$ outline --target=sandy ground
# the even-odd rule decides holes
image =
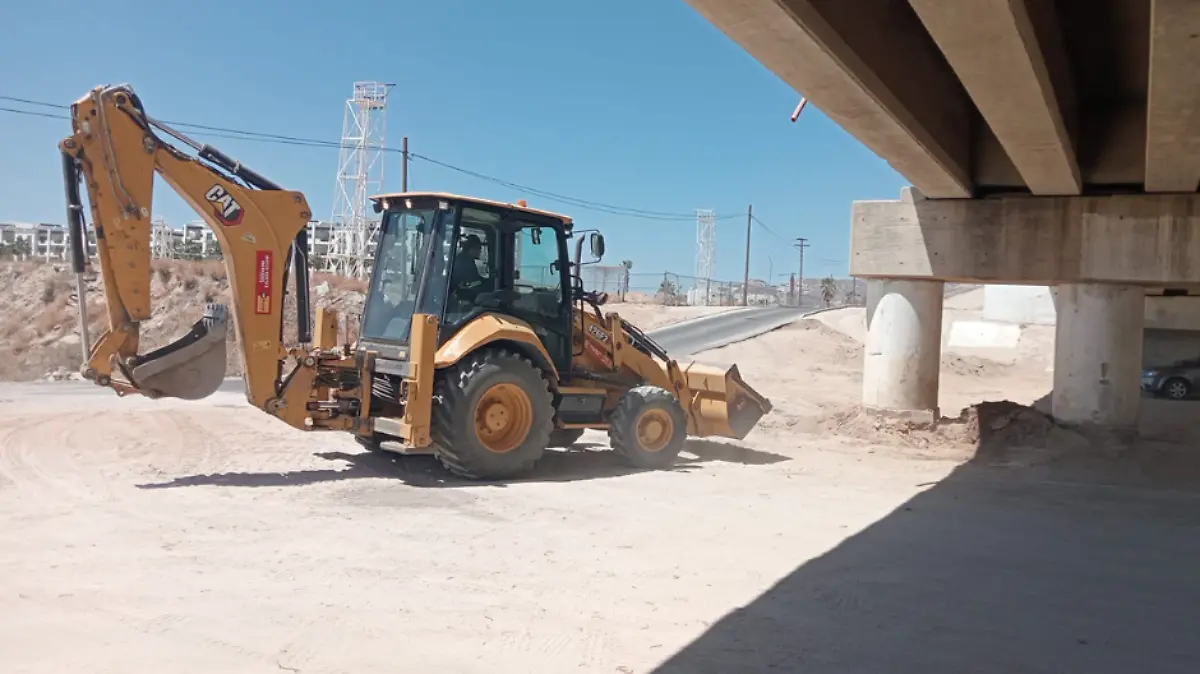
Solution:
[[[567,672],[638,674],[649,672],[1193,672],[1200,653],[1200,589],[1193,566],[1200,553],[1200,490],[1081,477],[1067,465],[1037,466],[978,455],[969,442],[929,443],[847,430],[861,382],[861,345],[814,319],[698,356],[709,363],[738,362],[745,379],[772,399],[777,408],[745,442],[692,441],[677,470],[639,473],[618,464],[601,435],[589,433],[577,450],[550,453],[531,478],[501,485],[451,480],[428,459],[368,455],[346,437],[293,432],[227,393],[194,403],[111,399],[63,382],[0,386],[0,628],[0,671],[9,672]],[[1031,402],[1049,390],[1049,372],[970,361],[951,355],[943,365],[943,413],[985,398]]]

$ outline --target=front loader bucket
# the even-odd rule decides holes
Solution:
[[[195,401],[209,396],[219,388],[225,376],[227,355],[226,351],[228,324],[227,309],[222,305],[207,305],[203,318],[195,323],[186,335],[166,346],[139,357],[138,363],[130,373],[135,387],[150,398],[169,397]]]
[[[753,429],[760,419],[772,409],[771,402],[743,381],[736,365],[724,370],[717,367],[693,363],[684,368],[687,386],[692,392],[691,411],[693,434],[699,437],[718,436],[742,440]]]

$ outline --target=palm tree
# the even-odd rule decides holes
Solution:
[[[676,304],[678,291],[678,287],[676,283],[668,278],[664,278],[660,285],[658,292],[663,298],[663,304],[672,305]]]
[[[825,307],[828,308],[836,294],[837,290],[837,285],[835,279],[831,276],[826,276],[821,282],[822,295]]]

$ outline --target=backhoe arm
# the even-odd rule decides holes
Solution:
[[[312,213],[302,193],[284,190],[213,148],[199,144],[147,116],[134,92],[127,86],[97,88],[71,106],[73,134],[61,142],[75,271],[83,270],[84,221],[77,183],[81,177],[87,190],[107,304],[108,328],[91,348],[83,368],[84,376],[123,394],[135,392],[152,397],[202,398],[214,392],[224,378],[227,319],[225,307],[213,304],[187,335],[161,349],[139,356],[140,325],[151,317],[151,221],[154,179],[156,172],[210,225],[220,245],[231,288],[235,322],[244,361],[248,401],[298,426],[304,426],[305,404],[312,396],[316,376],[315,359],[298,350],[290,354],[283,342],[284,297],[290,263],[294,262],[300,342],[310,342],[306,225]],[[157,136],[156,128],[193,147],[199,156],[189,156]],[[289,355],[297,357],[297,366],[285,380],[282,366]]]

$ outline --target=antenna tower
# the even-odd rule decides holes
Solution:
[[[706,306],[710,304],[711,291],[711,281],[716,272],[716,216],[715,211],[708,209],[699,209],[697,213],[697,251],[695,271],[697,278],[697,294],[702,292],[703,296],[694,300],[694,304]]]
[[[387,93],[393,85],[372,81],[354,82],[352,98],[347,98],[332,215],[330,266],[335,273],[354,278],[365,278],[370,272],[370,263],[378,235],[379,221],[368,208],[368,195],[382,192],[384,181],[384,153],[387,117]]]

